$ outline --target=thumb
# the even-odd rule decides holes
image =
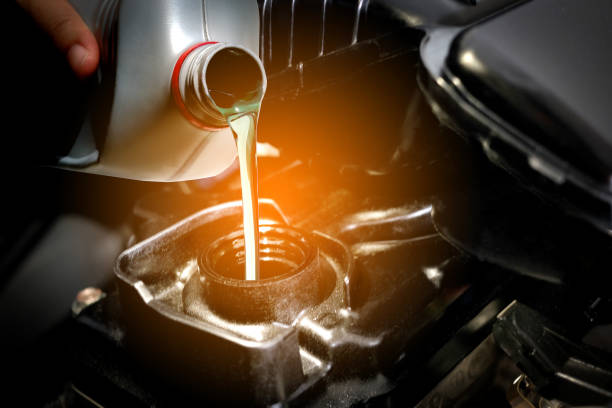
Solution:
[[[84,78],[90,75],[96,70],[99,60],[99,50],[95,37],[75,10],[66,0],[17,0],[18,4],[28,12],[42,29],[48,33],[59,50],[65,54],[72,69],[78,77]]]

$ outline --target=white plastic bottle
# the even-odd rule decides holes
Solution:
[[[160,181],[177,181],[216,176],[234,161],[236,149],[231,131],[211,101],[210,87],[219,92],[234,92],[207,82],[207,70],[210,65],[223,64],[229,74],[221,86],[231,86],[232,78],[252,80],[251,86],[265,91],[266,82],[263,67],[257,55],[259,48],[259,13],[256,0],[71,0],[72,4],[95,34],[100,45],[101,61],[97,75],[98,89],[92,99],[93,103],[69,154],[58,159],[58,166],[86,172],[139,180]]]

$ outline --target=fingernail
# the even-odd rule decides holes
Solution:
[[[67,57],[70,65],[73,70],[79,77],[83,76],[82,68],[85,62],[89,56],[89,53],[86,48],[79,44],[75,44],[68,50]]]

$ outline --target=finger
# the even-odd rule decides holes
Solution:
[[[99,60],[99,51],[95,37],[81,18],[67,0],[16,0],[51,37],[56,46],[65,54],[70,65],[77,76],[83,78],[92,74],[97,67]]]

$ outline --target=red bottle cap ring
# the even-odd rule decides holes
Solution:
[[[224,128],[222,127],[216,127],[208,125],[202,122],[190,113],[186,107],[179,88],[179,77],[182,65],[189,54],[196,49],[206,45],[216,44],[216,41],[209,41],[196,44],[193,45],[183,52],[177,61],[174,67],[171,79],[171,91],[176,105],[186,119],[193,125],[201,129],[210,131],[214,131]]]

